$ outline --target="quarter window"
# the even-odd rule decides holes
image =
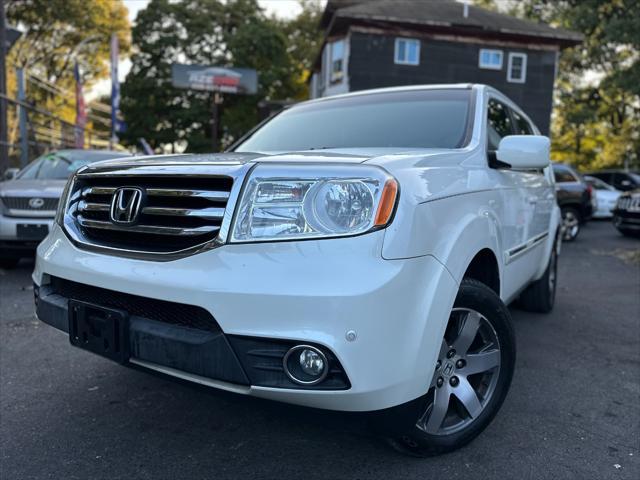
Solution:
[[[481,49],[479,55],[479,67],[485,69],[501,70],[503,62],[503,52],[500,50],[485,49]]]
[[[504,137],[513,134],[513,128],[511,119],[506,106],[495,100],[489,100],[488,107],[488,148],[491,152],[497,150],[500,140]]]
[[[507,81],[515,83],[525,83],[526,79],[527,55],[522,53],[509,53]]]
[[[341,82],[344,76],[344,63],[345,43],[343,39],[330,44],[330,83],[337,83]]]
[[[395,38],[395,64],[412,65],[419,65],[420,55],[420,41],[416,39]]]

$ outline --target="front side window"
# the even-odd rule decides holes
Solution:
[[[511,119],[507,107],[498,101],[491,99],[488,104],[487,133],[488,131],[488,151],[497,151],[501,139],[506,136],[513,134],[513,128]]]
[[[516,134],[521,135],[534,135],[533,129],[528,121],[516,111],[512,110],[512,113],[515,124],[515,130]]]
[[[427,90],[368,94],[311,102],[286,109],[265,124],[234,149],[239,152],[287,152],[330,149],[355,148],[459,148],[465,145],[472,120],[469,114],[472,92],[467,89],[437,89]]]
[[[522,53],[510,53],[509,56],[507,81],[515,83],[525,83],[526,79],[527,55]]]
[[[331,83],[337,83],[341,82],[344,76],[344,66],[345,44],[345,40],[340,40],[330,44],[330,79]]]
[[[420,55],[420,41],[416,39],[395,38],[395,64],[412,65],[419,65]]]
[[[503,62],[503,52],[500,50],[485,49],[481,49],[479,56],[479,67],[485,69],[501,70]]]

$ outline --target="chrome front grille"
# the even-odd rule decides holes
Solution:
[[[161,254],[182,252],[217,240],[225,218],[225,213],[234,185],[234,175],[172,175],[168,169],[167,174],[157,175],[117,175],[99,174],[77,175],[66,207],[65,228],[82,244],[124,251]],[[117,221],[112,213],[112,206],[120,189],[134,189],[142,192],[142,199],[136,212],[135,220],[126,224]]]
[[[40,212],[49,212],[57,210],[58,198],[28,197],[0,197],[5,207],[10,210],[16,210]]]
[[[621,210],[634,211],[640,211],[640,196],[621,196],[617,203],[617,208]]]

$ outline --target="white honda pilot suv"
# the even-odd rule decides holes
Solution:
[[[515,344],[507,303],[518,300],[523,308],[548,313],[554,304],[560,217],[549,162],[549,141],[514,103],[492,88],[479,84],[405,87],[361,92],[297,104],[263,123],[223,154],[165,156],[107,161],[85,166],[70,179],[58,210],[56,225],[39,247],[34,276],[37,317],[68,334],[71,344],[128,366],[155,371],[232,392],[325,409],[374,412],[374,424],[399,448],[421,456],[449,451],[468,443],[490,423],[506,396],[514,370]]]

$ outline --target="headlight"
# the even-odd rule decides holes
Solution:
[[[253,170],[245,187],[232,229],[231,242],[241,242],[301,239],[355,235],[386,226],[391,219],[396,201],[398,189],[396,180],[380,168],[369,166],[316,166],[260,165]]]
[[[76,176],[72,175],[67,182],[58,203],[55,220],[58,225],[63,226],[64,220],[64,216],[68,202],[68,199],[72,185]]]

